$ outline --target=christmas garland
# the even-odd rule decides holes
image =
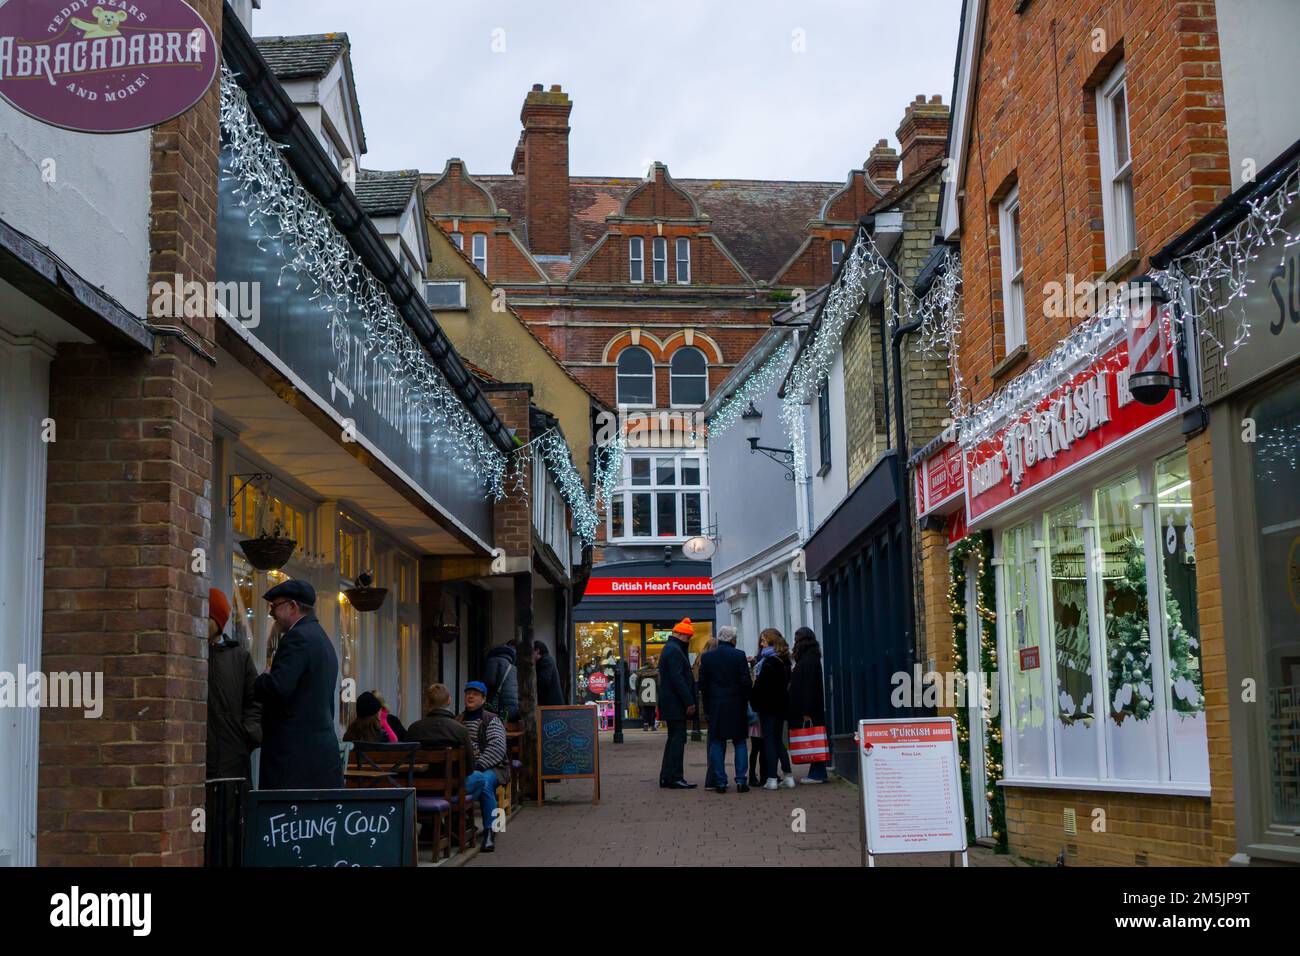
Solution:
[[[998,675],[994,574],[990,560],[992,545],[991,534],[986,531],[963,538],[951,551],[951,577],[948,597],[953,626],[953,659],[955,671],[963,675],[971,672],[966,657],[967,612],[964,598],[967,562],[973,557],[976,563],[977,596],[976,605],[981,631],[979,673]],[[993,719],[984,735],[984,760],[987,788],[986,797],[990,806],[992,835],[999,853],[1008,853],[1004,792],[997,785],[1003,774],[1003,747],[1000,721]],[[967,814],[968,841],[975,839],[968,744],[971,732],[967,707],[956,707],[963,792],[971,813]]]

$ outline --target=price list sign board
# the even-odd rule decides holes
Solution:
[[[861,772],[866,855],[868,865],[874,865],[873,856],[880,854],[948,852],[962,854],[965,865],[967,846],[956,727],[954,718],[902,718],[859,721],[857,742]]]

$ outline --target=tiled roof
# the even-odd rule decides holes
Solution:
[[[818,217],[822,203],[845,184],[837,182],[675,179],[674,183],[692,195],[704,213],[712,218],[712,229],[754,280],[770,280],[804,240],[807,221]],[[606,231],[605,217],[617,214],[628,194],[644,181],[638,177],[570,177],[570,237],[572,262],[577,262]],[[515,232],[527,246],[527,231],[524,177],[512,175],[478,175],[474,179],[489,189],[498,207],[508,210]],[[545,271],[556,280],[569,274],[562,261],[540,263]]]
[[[400,215],[406,208],[413,193],[421,183],[419,170],[380,171],[361,169],[358,174],[354,190],[356,198],[368,216]]]
[[[343,50],[349,46],[347,33],[325,33],[327,34],[292,36],[269,36],[253,38],[259,50],[271,69],[280,80],[322,77],[328,72]]]

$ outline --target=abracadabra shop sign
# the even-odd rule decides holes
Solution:
[[[967,521],[972,525],[1051,480],[1059,478],[1101,453],[1130,442],[1177,412],[1176,390],[1171,390],[1161,403],[1149,405],[1136,401],[1128,388],[1129,369],[1127,341],[1121,340],[1116,346],[984,440],[965,449],[965,500]]]

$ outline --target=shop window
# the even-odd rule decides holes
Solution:
[[[614,622],[580,622],[575,625],[576,641],[577,701],[581,703],[614,700],[614,690],[615,667],[620,655],[620,625]],[[604,678],[602,689],[598,691],[592,688],[591,675],[599,671]]]
[[[1050,587],[1049,591],[1057,721],[1055,732],[1056,767],[1059,776],[1096,778],[1098,774],[1098,757],[1095,720],[1094,682],[1088,608],[1087,560],[1082,528],[1083,510],[1079,502],[1048,514]]]
[[[643,348],[636,346],[627,348],[620,352],[617,361],[617,402],[620,406],[641,407],[653,407],[654,403],[655,379],[653,361],[649,352]]]
[[[1154,685],[1150,611],[1147,595],[1147,566],[1142,507],[1138,504],[1142,486],[1136,474],[1097,490],[1096,507],[1102,606],[1104,613],[1104,648],[1107,673],[1105,712],[1108,718],[1107,747],[1110,777],[1121,779],[1150,779],[1157,764],[1156,693]]]
[[[670,378],[671,404],[675,406],[697,406],[704,403],[708,396],[707,361],[702,351],[693,347],[684,347],[674,352],[671,359]]]
[[[1192,520],[1191,482],[1186,451],[1181,451],[1158,461],[1155,469],[1157,540],[1163,598],[1163,620],[1167,663],[1166,700],[1170,775],[1172,780],[1209,783],[1207,736],[1198,613],[1195,556],[1195,533]]]
[[[1011,748],[1014,774],[1018,776],[1045,777],[1048,770],[1047,734],[1040,632],[1037,562],[1033,548],[1034,532],[1031,524],[1004,532],[1003,543],[1006,642],[1011,653],[1006,665],[1009,673]]]
[[[1263,666],[1259,698],[1266,710],[1264,747],[1267,754],[1266,814],[1262,824],[1274,832],[1280,827],[1300,827],[1300,636],[1300,510],[1300,464],[1296,455],[1300,442],[1300,378],[1275,389],[1246,413],[1256,423],[1256,441],[1250,445],[1250,486],[1253,497],[1254,526],[1242,531],[1253,539],[1259,576],[1260,635],[1257,639]]]
[[[1103,219],[1106,264],[1109,268],[1136,248],[1136,237],[1125,64],[1121,62],[1097,91],[1097,122],[1102,185]]]

